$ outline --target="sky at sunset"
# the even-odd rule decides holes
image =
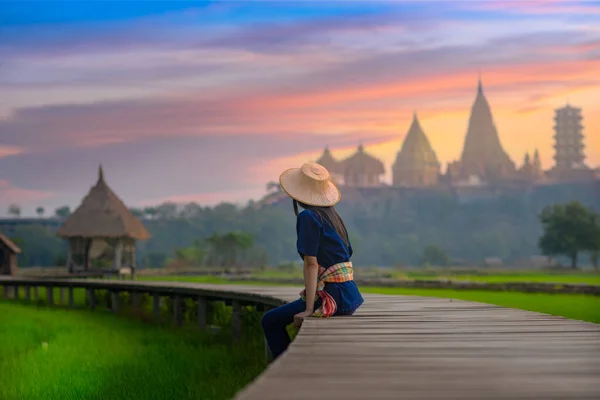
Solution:
[[[583,108],[588,166],[600,166],[600,1],[479,1],[454,2],[350,1],[220,2],[150,1],[66,2],[2,1],[0,12],[0,216],[11,203],[22,205],[24,215],[32,215],[39,204],[50,210],[66,203],[74,208],[96,180],[98,164],[102,163],[108,183],[129,206],[142,206],[166,201],[197,202],[205,206],[222,201],[242,202],[262,197],[268,180],[276,180],[282,170],[317,158],[326,144],[337,158],[350,155],[360,143],[386,164],[386,181],[391,181],[390,169],[416,110],[425,132],[443,165],[460,157],[479,72],[504,148],[519,166],[526,152],[539,149],[544,169],[552,167],[553,110],[567,103]]]

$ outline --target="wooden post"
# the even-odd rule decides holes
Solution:
[[[53,300],[53,287],[49,286],[46,286],[46,290],[47,298],[48,305],[53,305],[54,301]]]
[[[26,301],[30,301],[31,299],[30,287],[29,285],[25,285],[24,287],[25,297]]]
[[[232,305],[232,330],[233,336],[235,341],[241,340],[242,330],[242,308],[241,303],[237,300],[233,300]]]
[[[122,255],[123,246],[123,242],[121,238],[117,238],[114,250],[113,268],[117,271],[119,271],[121,267]]]
[[[172,298],[173,302],[173,311],[174,323],[176,326],[180,326],[182,324],[183,314],[182,306],[183,304],[181,296],[176,295]]]
[[[141,293],[137,292],[131,292],[132,304],[132,308],[134,313],[137,314],[141,313]]]
[[[34,286],[34,296],[36,302],[39,299],[38,286]]]
[[[119,309],[119,292],[117,291],[113,291],[112,293],[111,291],[112,309],[114,313],[118,313]]]
[[[16,275],[18,271],[17,260],[17,255],[12,253],[9,253],[8,258],[8,271],[9,275],[15,276]]]
[[[272,355],[270,351],[266,337],[264,338],[265,354],[265,362],[268,364],[271,360],[272,362]],[[262,311],[266,312],[270,310],[271,307],[267,306],[269,305],[258,304],[257,303],[256,309],[257,307],[257,311]]]
[[[68,290],[68,299],[69,307],[74,307],[74,291],[73,287],[69,287]]]
[[[73,254],[72,247],[73,247],[71,238],[69,238],[68,241],[68,250],[66,262],[66,265],[68,273],[72,273],[73,271]]]
[[[60,287],[59,296],[59,304],[64,304],[65,293],[65,289],[64,287]]]
[[[153,316],[155,321],[159,321],[160,319],[160,295],[156,293],[153,293]]]
[[[134,239],[132,239],[131,250],[130,259],[131,257],[131,279],[133,280],[135,279],[136,267],[136,243]]]
[[[85,239],[84,242],[84,270],[87,271],[88,271],[89,265],[89,254],[92,243],[92,239]]]
[[[8,287],[7,285],[3,285],[3,297],[6,299],[8,299]]]
[[[265,362],[268,364],[271,360],[272,362],[272,357],[268,344],[266,337],[264,338],[265,354]]]
[[[86,291],[90,308],[92,310],[94,310],[96,306],[96,298],[94,289],[86,289]]]
[[[13,299],[18,300],[19,298],[19,287],[18,285],[14,285],[13,290]]]
[[[199,328],[202,330],[206,330],[207,326],[207,322],[208,318],[207,313],[208,309],[207,305],[208,305],[206,297],[201,296],[197,296],[197,310],[198,316],[197,314],[198,320],[197,318]]]

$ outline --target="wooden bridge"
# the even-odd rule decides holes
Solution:
[[[355,315],[324,320],[308,319],[286,353],[270,365],[260,377],[237,395],[235,400],[269,400],[318,398],[367,400],[398,399],[600,399],[600,325],[496,306],[453,300],[405,296],[365,295],[365,303]],[[57,289],[47,291],[47,303],[55,303],[55,290],[61,293],[59,302],[73,306],[73,288],[85,288],[88,295],[88,306],[95,307],[94,290],[109,290],[113,295],[112,309],[119,310],[119,292],[130,292],[134,300],[139,293],[152,294],[155,315],[161,295],[173,297],[174,322],[179,324],[181,299],[192,298],[197,301],[198,325],[206,328],[206,304],[210,301],[226,301],[232,305],[234,331],[242,329],[241,309],[243,305],[267,309],[297,298],[298,288],[236,285],[209,285],[178,282],[148,282],[81,280],[55,280],[0,277],[5,297],[19,292],[15,288],[24,287],[25,297],[31,299],[31,288],[44,287]]]

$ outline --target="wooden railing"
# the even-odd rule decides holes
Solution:
[[[175,282],[123,281],[110,280],[52,279],[0,277],[0,286],[2,286],[2,295],[4,299],[20,299],[23,293],[23,300],[30,301],[44,300],[48,305],[62,305],[70,307],[82,307],[76,301],[75,290],[81,289],[85,290],[85,300],[83,306],[93,310],[102,306],[99,302],[97,296],[97,290],[104,290],[110,292],[110,301],[109,305],[113,312],[118,313],[123,303],[120,293],[128,293],[131,307],[135,314],[141,311],[141,295],[148,294],[152,300],[152,316],[155,321],[161,320],[161,298],[166,297],[172,299],[172,323],[176,325],[182,325],[185,299],[191,299],[195,305],[197,326],[201,329],[206,329],[208,325],[208,306],[210,302],[224,302],[227,306],[231,306],[231,319],[233,338],[240,338],[242,331],[242,307],[252,307],[259,311],[264,311],[286,303],[281,299],[266,295],[233,290],[216,288],[199,288],[198,285]],[[43,300],[40,295],[39,287],[46,289]]]

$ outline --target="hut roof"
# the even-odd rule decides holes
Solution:
[[[15,254],[19,254],[21,253],[21,249],[15,244],[9,238],[4,235],[0,233],[0,243],[2,244]]]
[[[396,163],[397,167],[417,168],[424,167],[434,167],[439,168],[439,163],[436,154],[422,129],[416,113],[413,116],[413,120],[401,149],[397,156]]]
[[[321,156],[316,162],[324,167],[331,172],[339,172],[340,166],[340,162],[335,159],[332,155],[328,147],[325,147],[323,154]]]
[[[385,172],[384,164],[381,161],[365,152],[363,145],[361,144],[358,148],[356,153],[343,161],[343,170],[347,172],[348,171],[363,173],[374,174],[384,174]]]
[[[101,237],[128,237],[140,240],[148,239],[150,235],[140,220],[134,216],[124,204],[105,182],[102,168],[100,165],[97,183],[91,189],[78,208],[69,217],[58,231],[58,235],[62,237],[84,237],[88,238]]]

